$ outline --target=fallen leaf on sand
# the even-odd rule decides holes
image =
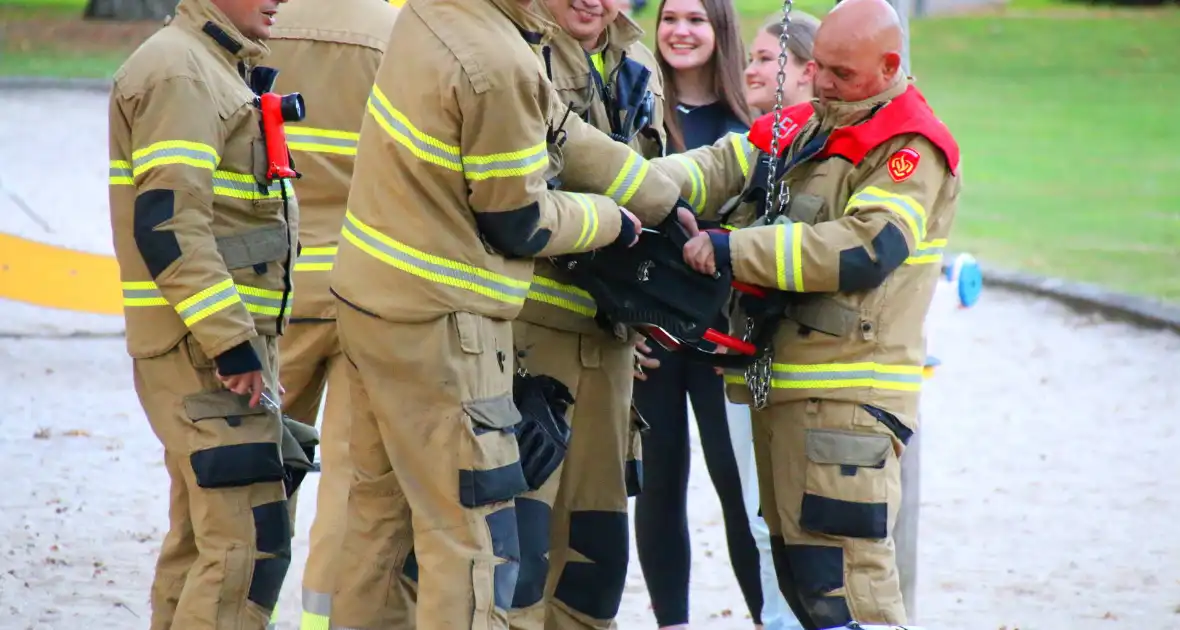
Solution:
[[[75,437],[89,437],[92,435],[89,431],[82,429],[73,429],[67,431],[63,433],[64,436]]]

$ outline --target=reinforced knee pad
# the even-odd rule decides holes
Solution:
[[[557,469],[565,459],[571,431],[569,424],[565,419],[566,412],[574,400],[568,388],[563,383],[549,376],[518,373],[515,377],[513,395],[515,404],[521,415],[521,420],[516,429],[522,467],[526,482],[531,490],[539,490],[545,482]]]
[[[844,587],[844,566],[843,549],[839,547],[808,545],[786,545],[781,537],[771,537],[772,555],[781,591],[797,618],[806,630],[824,630],[843,627],[853,621],[846,599],[842,596],[832,596],[827,594]]]
[[[291,561],[291,527],[288,510],[287,501],[283,500],[257,506],[252,509],[255,530],[256,556],[251,580],[248,591],[248,599],[269,611],[273,610],[277,603],[282,585]]]
[[[545,502],[517,497],[515,504],[520,545],[520,570],[512,604],[513,608],[527,608],[542,602],[549,564],[548,559],[551,509]]]
[[[626,512],[592,511],[575,511],[570,514],[569,540],[568,545],[570,549],[586,558],[586,562],[571,561],[566,563],[559,578],[554,595],[556,599],[575,611],[597,620],[610,620],[617,617],[625,584],[629,554],[628,518]]]
[[[493,555],[506,561],[496,565],[493,572],[494,603],[496,607],[506,611],[511,608],[520,571],[520,548],[516,509],[511,507],[492,512],[485,517],[493,547]]]

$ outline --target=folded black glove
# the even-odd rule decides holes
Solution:
[[[569,408],[574,402],[571,392],[563,383],[549,376],[518,373],[514,378],[514,402],[521,415],[521,422],[517,425],[516,432],[522,467],[526,481],[532,490],[538,490],[561,464],[567,452],[571,431],[566,415]]]

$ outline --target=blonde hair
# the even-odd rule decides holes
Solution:
[[[801,64],[813,59],[812,50],[816,33],[820,23],[819,19],[809,14],[800,11],[792,10],[790,17],[790,23],[788,27],[788,37],[787,48],[796,63]],[[762,29],[777,39],[782,36],[781,15],[775,15],[768,19]]]

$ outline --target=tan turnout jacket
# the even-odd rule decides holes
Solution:
[[[640,62],[652,72],[648,87],[655,99],[654,117],[650,126],[660,135],[659,144],[638,134],[630,146],[646,159],[659,157],[666,138],[663,126],[663,87],[658,66],[652,53],[639,41],[643,34],[642,29],[625,15],[620,14],[608,28],[604,45],[594,53],[597,57],[593,62],[577,40],[558,32],[549,43],[549,72],[560,103],[573,103],[574,111],[600,130],[610,133],[607,109],[592,73],[596,71],[592,64],[599,63],[607,75],[627,56]],[[561,330],[587,334],[602,331],[593,318],[596,313],[594,299],[584,290],[572,284],[566,273],[550,261],[540,259],[537,263],[526,302],[519,316],[521,320]],[[535,10],[546,19],[553,19],[545,4],[539,1],[534,3]]]
[[[263,63],[280,71],[274,89],[281,93],[300,92],[305,100],[307,115],[303,121],[286,125],[286,135],[296,168],[303,176],[294,183],[301,205],[300,251],[294,267],[297,290],[292,319],[334,319],[336,303],[329,292],[328,276],[333,264],[346,207],[359,133],[370,91],[398,10],[383,0],[303,0],[284,4],[267,43],[271,53]]]
[[[960,187],[956,147],[949,158],[928,136],[916,133],[885,134],[885,140],[869,148],[859,161],[809,152],[786,172],[783,180],[790,189],[789,222],[756,226],[756,207],[765,200],[765,169],[746,179],[735,174],[743,170],[726,140],[687,153],[681,160],[657,160],[655,164],[679,180],[687,196],[707,191],[710,202],[702,211],[714,215],[727,200],[728,223],[740,228],[728,236],[728,254],[737,281],[800,294],[775,338],[771,403],[820,397],[874,405],[901,417],[911,428],[916,421],[918,395],[926,356],[924,322],[940,270],[941,253],[953,223]],[[783,159],[789,162],[819,136],[853,124],[868,125],[866,118],[885,115],[884,103],[901,109],[896,100],[911,85],[904,80],[882,94],[863,102],[816,106],[816,115],[802,122]],[[730,399],[747,403],[751,397],[741,374],[728,374]],[[930,112],[925,103],[912,100],[905,107],[918,116]],[[744,333],[745,319],[739,310],[732,319],[736,333]],[[750,154],[745,162],[755,164],[759,154]]]
[[[534,258],[593,249],[612,243],[618,236],[624,205],[648,225],[667,217],[679,197],[677,187],[627,146],[614,142],[560,105],[537,50],[556,28],[512,0],[410,0],[401,10],[369,100],[359,142],[356,169],[331,284],[333,292],[351,304],[387,320],[409,322],[431,320],[451,312],[466,311],[493,318],[512,319],[518,315],[531,286]],[[563,185],[572,192],[547,190],[547,175],[561,167]]]
[[[254,93],[239,72],[239,64],[254,65],[264,56],[267,48],[244,37],[209,0],[181,0],[175,18],[134,52],[115,74],[109,109],[110,207],[115,254],[121,269],[129,354],[140,359],[170,351],[190,330],[205,355],[215,358],[258,335],[280,334],[289,315],[292,284],[290,270],[298,233],[298,207],[291,186],[265,180],[266,166]],[[242,360],[241,351],[257,358],[248,346],[232,355]]]

